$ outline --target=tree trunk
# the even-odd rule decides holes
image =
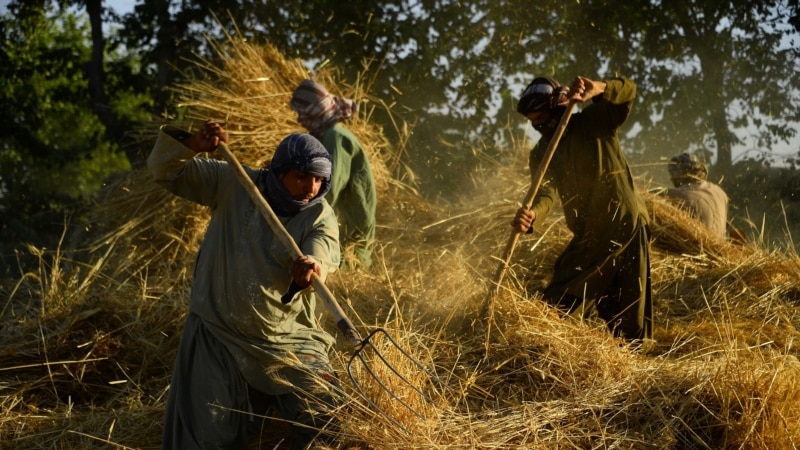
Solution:
[[[173,80],[173,69],[172,64],[176,63],[177,47],[176,39],[181,35],[176,32],[176,25],[170,14],[170,0],[156,0],[157,22],[158,26],[156,38],[157,43],[155,49],[157,56],[157,90],[155,94],[155,115],[159,117],[163,116],[169,101],[169,87]]]
[[[725,97],[725,88],[728,75],[725,70],[725,64],[711,48],[698,51],[704,76],[704,87],[707,94],[705,98],[709,103],[708,107],[710,124],[716,144],[717,156],[715,167],[722,173],[726,173],[732,167],[732,146],[736,139],[735,134],[731,131],[726,109],[729,103]]]
[[[732,145],[735,139],[733,133],[730,131],[726,114],[724,108],[724,103],[720,102],[712,107],[711,115],[712,125],[717,146],[717,160],[715,166],[722,173],[727,173],[732,166]]]
[[[88,74],[89,84],[92,106],[94,112],[105,126],[107,130],[113,130],[115,123],[115,118],[111,109],[105,88],[104,54],[105,50],[105,42],[102,27],[103,0],[85,0],[86,10],[89,16],[91,29],[92,49],[92,55],[91,60],[86,69]]]
[[[726,107],[729,103],[725,97],[725,88],[728,75],[725,62],[716,48],[720,45],[715,41],[721,38],[712,27],[698,32],[694,40],[703,76],[703,84],[702,88],[705,93],[702,100],[707,102],[708,119],[716,142],[717,158],[715,168],[722,173],[727,173],[732,165],[732,146],[736,136],[731,132],[726,110]]]

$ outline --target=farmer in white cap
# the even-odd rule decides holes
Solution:
[[[209,120],[194,135],[169,127],[163,127],[147,162],[156,182],[176,195],[210,208],[211,217],[195,262],[187,316],[175,362],[166,410],[162,449],[244,448],[260,435],[275,433],[262,418],[276,415],[293,424],[291,438],[284,448],[304,448],[329,421],[327,413],[335,404],[336,378],[327,355],[335,339],[318,326],[315,314],[315,295],[309,287],[313,272],[323,278],[338,267],[340,260],[337,218],[324,198],[330,186],[331,156],[317,139],[307,134],[291,134],[279,144],[267,169],[244,168],[305,256],[297,258],[284,247],[226,162],[194,156],[200,152],[211,152],[228,137],[221,125]],[[289,304],[282,304],[281,296],[293,282],[302,289]]]
[[[545,182],[534,199],[531,209],[520,208],[512,224],[518,232],[530,232],[535,223],[540,223],[556,203],[560,201],[567,226],[573,234],[572,239],[556,261],[552,279],[543,294],[545,300],[566,313],[582,318],[600,316],[614,334],[638,345],[652,338],[652,309],[649,252],[648,218],[644,201],[637,195],[632,176],[619,142],[618,131],[629,115],[636,95],[636,86],[631,80],[619,78],[597,81],[577,76],[569,89],[548,78],[536,78],[526,88],[517,104],[517,111],[529,120],[542,137],[530,154],[530,171],[535,174],[570,99],[579,102],[592,101],[581,112],[573,115],[554,153],[545,175]]]
[[[289,105],[297,114],[297,120],[309,133],[319,139],[332,156],[333,164],[330,193],[326,197],[339,219],[341,244],[347,256],[351,249],[361,262],[368,268],[372,263],[371,257],[376,228],[376,212],[377,198],[374,178],[368,157],[358,138],[342,123],[350,120],[357,110],[357,104],[351,100],[331,95],[324,86],[307,78],[295,89]]]
[[[667,189],[667,196],[684,209],[693,217],[697,219],[717,235],[724,238],[727,234],[727,222],[729,198],[723,189],[718,185],[707,180],[708,174],[708,168],[694,155],[685,152],[670,159],[668,168],[674,188]]]

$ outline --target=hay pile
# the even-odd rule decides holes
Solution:
[[[656,195],[646,193],[654,235],[652,266],[658,347],[649,355],[636,354],[610,337],[602,325],[574,323],[561,319],[537,297],[555,258],[571,237],[558,213],[551,217],[539,233],[520,239],[504,284],[495,302],[495,326],[488,332],[476,320],[510,231],[508,222],[527,187],[520,173],[527,150],[520,148],[512,166],[484,168],[463,184],[481,188],[465,192],[461,204],[431,205],[400,182],[401,152],[369,124],[368,110],[351,126],[369,150],[380,186],[378,242],[373,269],[335,273],[329,286],[364,335],[380,326],[448,386],[443,388],[380,335],[375,342],[391,364],[434,399],[433,406],[387,372],[380,362],[372,361],[393,390],[413,406],[420,418],[379,389],[359,365],[354,377],[388,416],[380,414],[357,394],[344,373],[352,350],[343,340],[332,355],[342,375],[346,404],[334,413],[342,420],[336,448],[771,448],[795,448],[800,440],[800,368],[797,358],[800,264],[797,256],[749,244],[739,245],[711,238],[690,219]],[[41,257],[40,269],[3,286],[2,331],[0,335],[1,441],[13,448],[158,448],[166,393],[191,281],[191,264],[208,217],[205,211],[156,189],[144,171],[134,171],[117,180],[97,206],[85,249],[90,257],[68,260],[58,251],[30,250]],[[213,44],[222,63],[196,62],[203,76],[178,90],[190,122],[211,117],[226,122],[234,150],[245,164],[261,165],[284,134],[299,130],[286,104],[292,89],[307,73],[299,62],[286,60],[271,47],[257,47],[234,38]],[[360,100],[367,91],[364,86],[342,87],[344,95]],[[337,94],[334,73],[316,75]],[[319,312],[327,330],[336,331],[323,311]]]
[[[359,112],[347,125],[365,144],[365,149],[376,167],[373,168],[379,195],[384,195],[392,179],[387,165],[393,162],[390,147],[380,130],[368,121],[375,107],[367,93],[370,86],[363,85],[361,81],[352,86],[340,83],[329,69],[313,74],[298,60],[287,60],[273,46],[252,46],[242,39],[231,37],[225,41],[209,43],[216,56],[210,59],[200,59],[194,62],[194,71],[201,70],[199,78],[191,83],[178,86],[175,91],[185,118],[197,122],[210,118],[222,123],[228,132],[231,147],[243,163],[256,167],[264,167],[281,140],[289,134],[306,131],[295,121],[296,115],[289,107],[290,95],[303,79],[313,78],[335,95],[356,99],[359,103]]]

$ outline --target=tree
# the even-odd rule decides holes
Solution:
[[[647,31],[642,43],[643,57],[656,62],[645,75],[647,83],[654,95],[651,112],[664,115],[662,121],[654,127],[645,127],[642,133],[653,133],[657,139],[689,133],[688,144],[701,148],[715,148],[717,156],[717,166],[724,171],[732,166],[732,147],[742,142],[735,131],[750,128],[756,130],[758,147],[768,150],[779,141],[787,142],[796,135],[796,123],[800,114],[800,79],[796,76],[798,69],[796,46],[789,43],[798,36],[791,32],[789,2],[770,2],[744,0],[733,2],[667,2],[660,5],[659,18]]]
[[[250,39],[270,41],[288,56],[298,57],[317,65],[331,62],[348,83],[370,82],[372,93],[417,128],[408,147],[425,155],[442,148],[442,141],[455,148],[483,145],[500,151],[507,141],[503,139],[507,117],[496,117],[498,111],[514,110],[511,103],[533,75],[555,76],[566,84],[576,74],[600,77],[619,74],[630,77],[639,84],[639,100],[628,126],[638,131],[626,146],[634,156],[651,160],[685,150],[713,150],[721,168],[730,166],[732,147],[740,143],[744,131],[756,133],[759,145],[766,150],[793,137],[798,115],[798,91],[796,47],[797,0],[678,1],[657,3],[651,0],[562,2],[546,0],[536,2],[475,0],[393,0],[377,2],[368,0],[283,2],[200,0],[180,3],[168,0],[142,0],[124,21],[125,46],[140,50],[145,71],[155,80],[156,112],[162,115],[168,106],[168,85],[181,80],[185,60],[204,51],[204,35],[220,36],[220,25],[229,32],[237,29]],[[371,65],[372,80],[357,79],[366,64]],[[377,115],[373,118],[386,124],[389,135],[391,118]]]
[[[174,85],[184,81],[191,70],[188,61],[196,60],[195,55],[201,55],[210,59],[215,57],[214,52],[207,52],[206,40],[224,37],[223,31],[231,32],[240,24],[252,20],[252,10],[257,6],[251,1],[201,0],[176,2],[169,0],[141,0],[135,7],[133,12],[126,14],[118,20],[123,27],[114,43],[129,49],[135,49],[141,59],[142,71],[142,82],[147,83],[154,99],[152,115],[164,119],[174,114],[170,89]]]
[[[565,3],[552,0],[536,2],[473,0],[439,0],[371,2],[357,0],[345,3],[318,0],[282,5],[253,6],[252,30],[261,32],[290,54],[311,60],[330,60],[343,69],[358,67],[360,61],[374,61],[381,67],[374,84],[376,94],[401,111],[413,111],[419,132],[410,145],[429,153],[442,139],[457,147],[495,140],[505,118],[494,117],[499,101],[512,101],[527,81],[536,75],[557,76],[566,84],[577,74],[599,77],[621,75],[632,78],[639,86],[639,100],[628,128],[639,130],[626,146],[634,156],[651,161],[686,150],[705,150],[717,156],[716,166],[724,170],[732,165],[732,149],[742,142],[742,133],[753,133],[764,152],[794,137],[800,110],[800,83],[796,39],[797,0],[673,1],[635,0],[621,3],[604,0]],[[415,139],[425,136],[425,143]]]
[[[86,21],[65,10],[54,11],[46,2],[43,6],[32,4],[13,4],[9,6],[10,13],[0,18],[4,44],[0,57],[0,101],[3,105],[2,114],[7,131],[0,150],[0,206],[3,210],[0,226],[7,242],[31,242],[41,245],[51,244],[50,238],[63,230],[65,214],[73,213],[97,193],[108,176],[129,167],[127,159],[116,143],[106,139],[106,129],[93,107],[85,68],[91,59],[91,47],[87,44],[88,28]],[[110,101],[112,110],[117,116],[133,121],[143,120],[137,109],[144,100],[139,96],[120,89]]]

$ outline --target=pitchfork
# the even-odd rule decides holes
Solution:
[[[419,412],[407,401],[402,399],[383,382],[366,360],[364,353],[367,348],[372,348],[374,353],[399,380],[421,396],[426,402],[436,406],[433,399],[410,381],[389,363],[377,347],[371,341],[376,335],[381,334],[403,355],[416,367],[422,371],[441,386],[447,387],[446,384],[406,351],[382,328],[375,329],[365,339],[361,336],[320,277],[312,272],[312,284],[337,322],[337,326],[355,347],[347,366],[348,376],[361,396],[367,401],[372,408],[403,429],[407,431],[405,427],[378,405],[369,397],[355,377],[353,366],[356,360],[361,361],[367,372],[385,392],[398,401],[416,416],[424,420],[425,416]],[[248,193],[274,233],[278,236],[285,248],[297,257],[304,255],[239,162],[224,142],[220,142],[219,147],[224,157],[245,189]],[[294,283],[282,297],[282,303],[288,303],[299,289]]]

